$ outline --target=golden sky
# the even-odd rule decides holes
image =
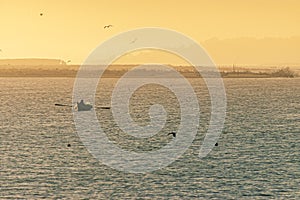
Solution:
[[[161,27],[175,30],[192,38],[205,47],[217,64],[226,64],[234,62],[241,64],[253,64],[300,63],[300,8],[300,1],[296,0],[181,0],[177,1],[171,0],[79,0],[25,0],[0,0],[0,59],[9,58],[57,58],[67,60],[72,60],[73,64],[82,62],[97,45],[116,34],[133,29],[143,27]],[[102,28],[109,24],[114,26],[109,29]]]

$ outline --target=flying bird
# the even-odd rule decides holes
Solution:
[[[104,29],[109,28],[114,26],[112,25],[106,25],[103,27]]]
[[[40,16],[43,16],[43,13],[40,13]]]
[[[176,132],[171,132],[167,134],[169,135],[173,135],[173,137],[176,137]]]
[[[137,40],[137,38],[133,38],[135,39],[131,41],[130,44],[132,44],[136,42]]]
[[[68,60],[67,63],[70,63],[71,61],[72,60]]]

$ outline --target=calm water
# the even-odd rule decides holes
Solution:
[[[200,102],[201,112],[201,125],[192,146],[175,162],[163,169],[144,174],[134,174],[117,171],[97,161],[86,149],[77,135],[73,119],[72,109],[68,107],[55,107],[54,103],[72,104],[72,92],[74,79],[68,78],[0,78],[0,97],[1,105],[0,126],[0,199],[11,198],[69,198],[73,199],[94,198],[130,199],[135,198],[160,199],[164,198],[181,199],[200,198],[235,199],[300,199],[300,101],[300,79],[224,79],[228,100],[227,115],[224,131],[218,141],[219,145],[205,158],[200,160],[198,156],[200,146],[209,118],[209,98],[203,84],[191,79]],[[110,139],[116,144],[128,150],[142,152],[160,148],[173,139],[165,136],[167,132],[178,128],[180,114],[178,102],[167,89],[156,85],[149,85],[139,89],[132,98],[132,117],[138,124],[145,125],[150,121],[146,111],[152,103],[162,103],[169,114],[166,126],[155,136],[149,139],[136,139],[121,132],[115,124],[110,110],[96,109],[99,120]],[[97,105],[102,106],[109,105],[110,91],[116,79],[106,79],[98,89]],[[142,101],[141,96],[145,97]]]

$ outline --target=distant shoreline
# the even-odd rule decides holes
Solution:
[[[64,78],[62,77],[71,78],[75,78],[77,74],[77,70],[76,72],[62,72],[64,73],[53,71],[36,71],[33,73],[28,72],[8,73],[4,73],[0,71],[0,77],[8,77],[6,78],[13,77],[34,77],[38,78],[41,77],[58,77]],[[296,78],[299,76],[273,76],[272,74],[262,73],[227,73],[222,72],[220,73],[222,78]],[[145,76],[141,75],[132,76],[132,78],[170,78],[174,77],[167,74],[163,74],[163,72],[160,76],[150,75]],[[118,78],[122,77],[123,73],[107,72],[109,73],[105,73],[101,76],[104,78]],[[184,77],[189,78],[202,78],[196,73],[181,73]],[[87,75],[83,77],[94,77],[94,74],[90,73],[92,74],[89,76]],[[214,78],[219,76],[210,76],[210,78]]]
[[[38,66],[6,65],[0,65],[0,77],[66,77],[75,78],[77,74],[80,65],[51,66]],[[206,72],[209,77],[218,77],[219,75],[223,78],[290,78],[299,77],[299,74],[294,70],[292,70],[288,67],[277,69],[247,69],[235,67],[234,71],[228,67],[224,67],[219,70],[219,74],[215,74],[214,72],[210,72],[209,69]],[[141,78],[145,77],[154,78],[171,78],[173,77],[170,71],[160,69],[154,66],[150,66],[149,68],[145,68],[136,70],[132,78]],[[106,69],[102,75],[103,78],[120,78],[127,72],[137,65],[113,65]],[[180,74],[187,78],[201,78],[200,74],[191,66],[173,66]],[[93,77],[98,73],[94,73],[99,70],[99,67],[92,66],[88,72],[87,70],[83,77]]]

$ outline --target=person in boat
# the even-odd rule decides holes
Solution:
[[[92,105],[88,104],[85,104],[83,100],[82,100],[78,103],[77,101],[77,105],[78,111],[87,111],[92,109]]]
[[[81,99],[81,101],[77,104],[81,105],[85,105],[84,101]]]

